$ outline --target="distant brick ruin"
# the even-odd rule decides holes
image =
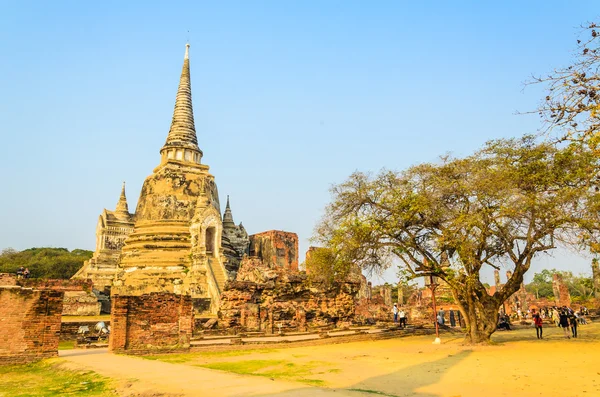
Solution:
[[[291,331],[302,331],[324,327],[350,325],[355,316],[355,299],[361,284],[358,277],[329,285],[312,283],[306,273],[287,269],[272,262],[265,262],[256,257],[243,259],[235,281],[228,283],[221,297],[222,302],[218,323],[219,327],[243,331],[262,331],[268,333]]]
[[[599,265],[597,261],[593,261],[592,264],[592,275],[594,294],[594,298],[599,299],[600,299],[600,269]]]
[[[273,230],[256,234],[250,236],[249,255],[260,258],[265,265],[272,267],[278,267],[293,271],[298,271],[298,238],[297,234],[283,231]]]
[[[18,279],[14,276],[0,273],[0,364],[9,364],[24,363],[57,356],[61,325],[61,318],[63,310],[63,300],[65,291],[82,291],[91,289],[91,282],[87,281]]]
[[[560,307],[564,306],[569,307],[571,306],[571,300],[567,285],[564,283],[561,275],[555,273],[553,276],[553,291],[555,299],[555,304]]]

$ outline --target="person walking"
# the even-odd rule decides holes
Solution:
[[[397,303],[395,303],[394,302],[392,311],[393,313],[393,319],[394,323],[397,323],[398,321],[398,315],[399,311],[397,305]]]
[[[536,335],[538,339],[543,339],[543,321],[539,313],[536,313],[533,309],[532,314],[536,330]]]
[[[553,320],[555,323],[557,327],[560,327],[560,314],[557,309],[558,308],[554,307],[552,312],[552,316]]]
[[[442,307],[439,311],[438,314],[438,322],[440,325],[444,325],[445,324],[445,320],[444,315],[445,317],[445,312]]]
[[[564,336],[568,339],[570,339],[570,337],[568,329],[569,325],[569,321],[568,316],[566,310],[562,310],[559,315],[559,325],[563,330]]]
[[[399,315],[400,327],[405,328],[406,326],[406,314],[403,308],[401,308],[399,312]]]
[[[454,312],[453,310],[450,310],[449,319],[450,319],[450,323],[451,327],[455,327],[456,326],[456,322]]]
[[[571,332],[572,332],[572,336],[573,338],[577,338],[578,334],[577,333],[577,329],[578,323],[576,315],[574,313],[570,315],[569,316],[569,320]]]

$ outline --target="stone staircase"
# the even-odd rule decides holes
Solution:
[[[219,262],[214,260],[214,258],[210,257],[208,259],[208,263],[211,269],[217,284],[219,294],[223,292],[224,287],[227,280],[224,272]]]

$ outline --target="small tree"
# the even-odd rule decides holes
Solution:
[[[535,295],[537,299],[542,298],[553,298],[554,294],[553,291],[552,278],[554,273],[556,273],[556,270],[543,269],[541,272],[534,274],[532,282],[526,285],[526,290],[531,293]]]
[[[315,232],[322,243],[332,249],[334,260],[339,263],[356,263],[367,269],[380,268],[398,260],[412,277],[437,276],[448,284],[467,324],[466,343],[488,342],[497,325],[499,308],[505,300],[518,290],[533,258],[538,254],[555,248],[557,243],[577,244],[582,242],[582,229],[588,238],[596,234],[598,198],[590,187],[590,176],[595,173],[597,160],[590,151],[574,144],[561,150],[550,144],[536,144],[532,136],[518,140],[504,140],[492,142],[473,156],[463,159],[444,158],[440,164],[422,164],[401,172],[384,171],[374,177],[356,171],[346,182],[332,188],[333,199]],[[504,262],[512,271],[512,277],[491,296],[480,280],[480,272],[485,265],[497,268]]]

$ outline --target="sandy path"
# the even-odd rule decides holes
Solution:
[[[465,347],[460,345],[461,339],[455,336],[442,335],[443,345],[432,345],[432,336],[419,336],[385,340],[259,350],[240,356],[230,356],[191,354],[189,362],[176,364],[110,354],[105,351],[75,350],[61,352],[61,356],[77,369],[83,366],[106,376],[124,381],[132,379],[130,387],[118,389],[123,396],[264,396],[366,396],[381,395],[391,397],[409,396],[428,397],[495,397],[540,396],[549,397],[600,396],[600,322],[580,328],[580,339],[565,340],[560,330],[554,327],[546,327],[544,340],[537,340],[533,328],[496,334],[494,338],[499,344],[494,346]],[[197,367],[213,362],[241,362],[250,360],[276,360],[286,363],[296,363],[299,369],[311,363],[317,366],[311,370],[310,378],[323,381],[327,388],[316,388],[292,381],[272,380],[265,377],[240,375]],[[363,393],[348,389],[363,390]]]
[[[67,367],[74,369],[86,368],[108,377],[118,380],[123,386],[119,388],[119,393],[124,396],[224,396],[231,397],[275,395],[280,396],[356,396],[362,393],[331,389],[321,389],[303,385],[295,382],[289,382],[254,376],[244,376],[185,365],[168,363],[121,355],[109,354],[106,349],[88,350],[76,350],[60,351],[60,357],[67,361]]]

